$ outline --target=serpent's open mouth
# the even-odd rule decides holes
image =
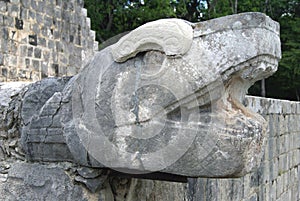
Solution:
[[[266,78],[273,74],[277,69],[278,63],[278,59],[270,55],[261,55],[256,57],[238,65],[234,67],[236,72],[234,76],[233,74],[230,79],[225,86],[225,92],[222,99],[230,103],[231,107],[234,107],[244,113],[244,115],[249,117],[254,118],[261,122],[264,122],[264,119],[258,114],[245,107],[243,103],[248,90],[256,81]]]

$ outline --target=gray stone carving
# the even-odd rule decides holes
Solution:
[[[131,173],[143,173],[158,171],[192,177],[219,177],[240,176],[252,170],[260,159],[262,146],[266,128],[264,119],[243,106],[242,101],[247,90],[255,81],[268,76],[276,71],[280,54],[279,25],[261,13],[247,13],[217,19],[207,22],[192,25],[180,20],[162,20],[145,25],[125,36],[116,44],[98,53],[87,67],[69,84],[71,93],[63,92],[72,96],[72,118],[63,122],[66,129],[65,135],[73,141],[77,136],[83,148],[79,148],[78,143],[71,143],[70,149],[75,159],[85,164],[87,162],[78,154],[84,150],[93,158],[95,167],[97,162],[104,166]],[[186,40],[182,40],[180,44],[174,44],[175,51],[170,49],[167,43],[161,42],[182,37],[181,32],[176,30],[186,30]],[[168,28],[170,23],[176,24],[176,29]],[[152,27],[159,23],[157,30]],[[163,37],[165,29],[167,34]],[[191,32],[193,37],[189,38]]]
[[[154,50],[163,51],[166,55],[171,56],[181,56],[185,54],[190,48],[192,43],[193,37],[193,30],[192,26],[188,22],[178,19],[164,19],[151,22],[146,24],[134,30],[125,36],[120,39],[116,44],[111,47],[111,51],[115,61],[119,62],[123,62],[130,58],[136,56],[137,52],[142,52]]]
[[[91,197],[88,196],[81,187],[74,184],[67,174],[65,174],[64,169],[60,167],[50,167],[46,165],[23,163],[19,163],[17,162],[10,168],[9,173],[5,181],[5,183],[0,181],[0,200],[7,200],[11,201],[16,200],[70,200],[91,200]]]
[[[53,162],[66,161],[93,168],[108,168],[131,174],[144,174],[152,172],[177,175],[185,177],[239,177],[253,170],[258,164],[262,155],[262,149],[267,129],[265,121],[261,116],[244,107],[242,103],[247,90],[255,81],[269,76],[276,71],[278,62],[281,56],[278,24],[262,13],[244,13],[193,24],[180,20],[161,20],[144,25],[125,36],[117,43],[97,53],[87,66],[74,78],[49,78],[31,85],[22,98],[21,116],[22,134],[20,140],[27,160]],[[94,191],[91,182],[101,187],[101,179],[96,181],[76,178]]]

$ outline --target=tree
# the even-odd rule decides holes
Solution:
[[[300,37],[299,39],[300,33],[300,18],[295,16],[290,16],[286,15],[280,19],[281,25],[282,55],[282,59],[280,63],[278,71],[274,75],[274,76],[269,78],[267,84],[267,89],[272,96],[275,97],[294,100],[300,100],[299,93],[300,95]]]
[[[281,36],[280,34],[282,45],[282,58],[279,64],[278,71],[272,76],[266,79],[266,91],[268,97],[295,100],[300,100],[299,93],[300,95],[300,37],[299,39],[300,31],[300,0],[295,0],[285,1],[279,0],[277,1],[270,1],[270,5],[268,5],[268,11],[270,16],[274,19],[280,22],[281,28]],[[259,91],[258,84],[256,84],[249,90],[252,95],[260,95]]]
[[[110,0],[106,1],[100,0],[85,0],[85,7],[88,11],[88,15],[91,19],[91,23],[92,29],[96,31],[96,39],[101,43],[105,41],[111,37],[116,35],[133,29],[149,21],[156,20],[162,18],[176,17],[174,6],[170,2],[169,0],[141,0],[143,1],[135,0]]]
[[[280,22],[281,26],[282,56],[278,71],[264,82],[263,88],[267,97],[291,99],[292,100],[299,100],[300,88],[300,18],[300,0],[109,0],[105,1],[101,0],[85,0],[85,6],[88,11],[88,15],[91,19],[92,25],[92,29],[96,31],[96,39],[104,46],[103,42],[115,35],[131,30],[147,22],[162,18],[168,18],[175,17],[185,19],[192,22],[201,21],[232,14],[251,11],[258,12],[264,12],[273,19]],[[262,88],[260,83],[256,83],[249,91],[251,95],[261,95]]]

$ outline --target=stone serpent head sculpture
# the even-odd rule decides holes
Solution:
[[[243,106],[242,102],[249,87],[256,81],[269,76],[275,72],[281,55],[279,33],[279,25],[264,14],[258,13],[244,13],[193,24],[179,19],[164,19],[148,23],[134,30],[122,38],[115,44],[97,53],[87,66],[76,76],[68,80],[64,79],[40,82],[39,86],[31,86],[25,95],[22,113],[23,122],[22,143],[28,159],[32,160],[61,161],[72,161],[81,165],[98,168],[109,168],[132,174],[143,174],[156,171],[189,177],[237,177],[249,172],[259,163],[266,131],[266,123],[262,117]],[[41,82],[48,86],[56,86],[56,90],[48,94],[40,104],[30,111],[26,105],[31,105],[33,93],[41,93],[43,89]],[[45,121],[44,116],[50,117],[51,121]],[[45,137],[38,139],[38,135]]]

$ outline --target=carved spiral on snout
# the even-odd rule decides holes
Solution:
[[[162,19],[160,20],[154,21],[146,24],[134,30],[122,38],[115,44],[111,48],[111,52],[113,56],[114,61],[119,62],[123,62],[135,56],[137,53],[152,50],[156,50],[164,52],[168,56],[174,56],[176,57],[184,55],[190,48],[193,40],[193,30],[192,26],[183,20],[177,19]]]

